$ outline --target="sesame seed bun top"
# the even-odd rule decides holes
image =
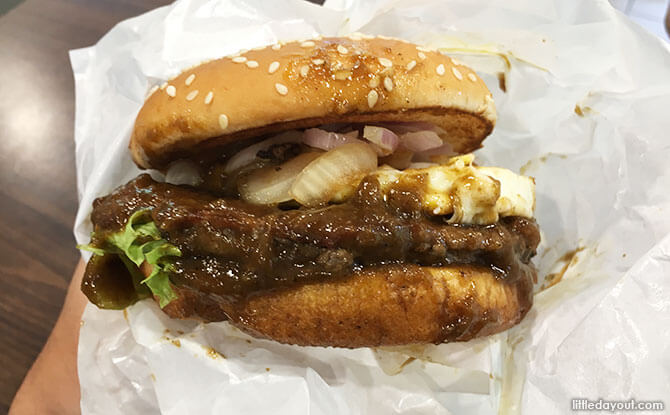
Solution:
[[[134,160],[141,168],[163,168],[174,160],[195,155],[245,138],[296,128],[306,128],[334,122],[349,122],[420,121],[433,123],[446,131],[442,138],[451,143],[456,152],[463,153],[478,149],[495,124],[496,114],[491,94],[484,83],[471,69],[436,51],[432,51],[400,40],[362,35],[353,35],[349,37],[316,39],[274,45],[211,61],[187,70],[152,93],[138,114],[131,137],[130,148]]]

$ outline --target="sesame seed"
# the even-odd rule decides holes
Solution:
[[[300,73],[302,77],[306,77],[308,74],[309,70],[309,66],[307,65],[303,65],[300,69]]]
[[[379,86],[379,78],[376,76],[371,79],[370,80],[368,84],[371,88],[375,88]]]
[[[413,69],[416,65],[416,61],[414,60],[413,60],[406,65],[406,69],[409,71]]]
[[[277,92],[281,95],[287,95],[288,91],[288,88],[284,85],[280,83],[275,83],[275,88]]]
[[[247,58],[243,56],[237,56],[233,58],[232,61],[236,63],[243,63],[247,61]]]
[[[422,52],[418,52],[417,56],[418,54],[418,56],[421,60],[425,60],[426,59],[426,55]]]
[[[280,49],[281,48],[281,44],[277,43],[278,44],[274,44],[271,48],[276,51]]]
[[[266,48],[266,46],[257,46],[259,47],[255,47],[250,50],[254,51],[258,51],[262,50]]]
[[[187,94],[186,99],[187,101],[191,101],[197,96],[199,91],[197,90],[193,90]]]
[[[459,60],[455,58],[450,58],[450,59],[452,63],[452,64],[457,65],[463,66],[463,63]]]
[[[177,96],[176,95],[176,88],[172,85],[168,85],[166,88],[166,92],[168,96],[173,97]]]
[[[456,67],[452,67],[452,71],[454,75],[458,80],[462,80],[463,78],[463,77],[461,73]]]
[[[443,64],[441,64],[437,66],[436,71],[439,76],[440,74],[440,76],[445,74],[445,68]]]
[[[322,59],[313,59],[312,62],[316,65],[322,65],[324,62],[324,60]]]
[[[160,89],[163,90],[168,86],[168,82],[164,82],[160,85]]]
[[[194,80],[195,78],[195,74],[190,74],[185,80],[185,84],[186,86],[190,86]]]
[[[392,60],[390,60],[386,58],[380,57],[379,60],[380,64],[385,67],[390,67],[393,65],[391,61]]]
[[[224,114],[220,114],[218,118],[219,125],[222,130],[225,130],[228,126],[229,122],[228,117]]]
[[[470,73],[469,72],[468,77],[472,82],[476,82],[477,80],[477,78],[474,73]]]
[[[303,41],[300,46],[306,48],[314,47],[315,45],[316,44],[312,41]]]
[[[345,47],[341,45],[338,45],[337,48],[337,50],[339,53],[344,55],[348,53],[348,49]]]
[[[418,46],[415,48],[419,51],[424,52],[430,52],[431,50],[427,48],[419,46]]]
[[[393,82],[391,78],[387,76],[387,77],[384,78],[383,83],[385,89],[390,92],[393,88]]]
[[[204,103],[207,105],[211,103],[213,99],[213,91],[209,91],[206,96],[204,100]]]
[[[376,90],[372,90],[368,93],[367,97],[369,108],[373,108],[377,102],[379,97],[377,92]]]
[[[269,65],[268,70],[269,73],[272,74],[277,71],[280,65],[281,64],[277,61],[274,61]]]
[[[246,62],[247,67],[252,68],[257,68],[259,65],[257,61],[251,60]]]
[[[334,73],[334,77],[336,80],[340,80],[351,79],[352,72],[348,70],[340,70]]]
[[[148,92],[147,96],[150,96],[154,94],[159,88],[159,86],[158,85],[154,85],[153,88],[152,86]]]

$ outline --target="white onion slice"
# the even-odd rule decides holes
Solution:
[[[324,153],[316,152],[310,152],[308,153],[303,153],[278,166],[268,166],[254,171],[249,175],[241,178],[239,184],[239,190],[241,198],[245,201],[255,204],[274,204],[283,202],[293,199],[289,192],[291,186],[301,171],[311,162]]]
[[[296,201],[305,206],[315,206],[332,201],[341,201],[355,191],[356,187],[364,175],[375,170],[377,166],[377,155],[369,144],[361,142],[345,144],[320,156],[304,168],[291,187],[290,193]]]
[[[188,185],[195,186],[202,182],[202,179],[197,165],[192,160],[178,160],[171,164],[165,176],[165,182],[176,185]]]
[[[383,127],[373,126],[365,126],[363,132],[363,137],[375,145],[378,150],[378,155],[382,156],[386,156],[394,152],[399,143],[399,137],[392,131]]]
[[[258,152],[267,149],[276,144],[292,143],[298,143],[302,142],[302,132],[295,130],[290,130],[245,148],[233,156],[227,163],[224,170],[227,175],[253,162]]]
[[[327,151],[345,144],[358,141],[358,132],[354,131],[344,134],[332,132],[316,128],[312,128],[304,131],[303,140],[306,145]]]
[[[399,136],[403,147],[411,151],[419,153],[442,146],[443,142],[437,133],[425,130],[424,131],[410,132]]]

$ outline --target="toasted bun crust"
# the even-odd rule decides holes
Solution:
[[[163,310],[174,319],[197,316],[209,321],[230,320],[232,324],[254,335],[284,343],[308,346],[365,347],[465,341],[503,331],[518,323],[532,306],[532,274],[536,271],[530,266],[520,271],[521,275],[509,275],[505,281],[495,277],[489,268],[473,266],[451,266],[435,268],[412,265],[389,265],[371,269],[365,269],[344,280],[306,285],[273,293],[258,295],[239,303],[230,303],[184,288],[176,288],[179,298],[166,306]]]
[[[245,138],[295,128],[304,128],[335,122],[423,121],[434,123],[447,131],[443,138],[451,143],[455,151],[462,153],[476,149],[493,128],[496,116],[491,94],[484,83],[471,69],[436,51],[430,51],[400,40],[354,36],[342,38],[327,38],[271,46],[208,62],[186,71],[150,95],[137,117],[130,144],[133,159],[141,168],[162,168],[175,159],[186,157]]]

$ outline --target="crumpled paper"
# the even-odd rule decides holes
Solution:
[[[328,0],[323,8],[298,0],[183,0],[118,24],[94,46],[70,52],[76,85],[76,160],[80,206],[74,230],[78,243],[89,242],[91,201],[139,174],[127,151],[130,130],[149,89],[196,63],[245,49],[285,40],[360,32],[398,37],[437,48],[468,63],[481,74],[494,94],[499,116],[496,128],[477,155],[479,163],[505,167],[535,177],[537,185],[537,219],[544,235],[536,260],[541,278],[533,309],[519,326],[496,336],[465,343],[376,350],[297,347],[251,338],[226,323],[205,324],[167,319],[151,301],[140,302],[124,311],[103,311],[89,305],[82,319],[79,348],[82,414],[164,414],[255,413],[294,414],[488,414],[492,413],[561,414],[569,411],[572,398],[657,400],[670,397],[670,207],[670,116],[670,52],[668,46],[612,9],[607,1],[531,0],[488,1],[396,0]]]

